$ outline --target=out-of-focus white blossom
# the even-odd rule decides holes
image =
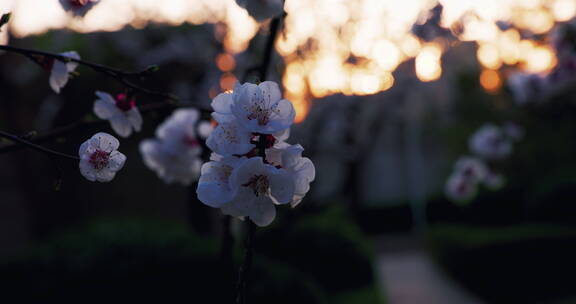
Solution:
[[[278,16],[284,13],[284,0],[236,0],[237,4],[242,7],[246,9],[250,16],[260,22],[264,20]]]
[[[508,137],[504,133],[500,127],[490,123],[484,125],[471,136],[469,140],[469,148],[472,153],[486,160],[496,160],[505,158],[511,154],[512,150],[512,143]]]
[[[477,158],[468,156],[464,156],[459,158],[454,167],[454,172],[461,175],[465,178],[471,179],[476,182],[480,182],[484,180],[488,173],[488,169],[485,163],[481,160]]]
[[[94,113],[101,119],[109,120],[112,128],[120,137],[127,137],[131,135],[132,131],[139,132],[141,129],[143,121],[134,99],[129,99],[126,94],[120,94],[115,98],[109,94],[101,91],[96,91],[97,99],[94,104]]]
[[[179,183],[183,185],[189,185],[197,179],[201,168],[202,162],[199,156],[199,150],[195,149],[176,151],[172,149],[161,140],[155,139],[148,139],[140,142],[140,151],[147,167],[156,172],[159,177],[166,183]]]
[[[547,90],[547,80],[543,75],[537,74],[533,74],[522,72],[518,72],[511,74],[508,78],[507,84],[512,94],[513,98],[516,104],[520,106],[525,105],[533,101],[536,101],[543,96],[544,96]]]
[[[165,183],[172,183],[176,182],[185,185],[189,185],[198,178],[202,163],[200,156],[202,149],[196,135],[199,113],[194,109],[179,109],[172,114],[169,118],[160,125],[156,131],[157,138],[144,140],[140,144],[140,151],[147,166],[158,174],[158,175]]]
[[[50,74],[49,83],[52,89],[57,93],[66,85],[69,79],[69,74],[75,71],[78,65],[78,63],[70,61],[71,62],[63,62],[59,60],[49,59],[48,62],[49,62],[48,66],[50,67]],[[71,58],[79,60],[80,58],[79,54],[73,50],[69,52],[61,53],[60,55]]]
[[[80,146],[79,153],[80,161],[79,166],[81,174],[87,179],[91,181],[108,182],[114,178],[116,173],[123,167],[126,160],[126,156],[118,151],[119,145],[119,141],[111,135],[102,132],[94,135]]]
[[[60,0],[60,3],[62,7],[65,11],[71,12],[74,16],[84,16],[93,6],[97,4],[100,0]]]
[[[458,203],[465,203],[469,201],[474,198],[478,190],[478,182],[472,179],[466,177],[458,172],[454,172],[448,179],[445,186],[445,195],[452,201]]]
[[[503,187],[505,183],[505,178],[500,174],[492,170],[488,165],[491,161],[503,159],[511,154],[513,142],[520,141],[524,136],[524,131],[522,127],[512,122],[506,122],[500,127],[490,123],[485,124],[469,138],[469,148],[475,156],[461,156],[455,164],[452,174],[446,182],[445,191],[446,196],[451,200],[455,202],[466,202],[472,199],[476,194],[480,185],[484,186],[490,190],[497,190]]]
[[[210,122],[206,121],[203,121],[199,123],[197,128],[198,132],[198,134],[201,138],[206,139],[209,137],[212,132],[213,132],[214,128]]]

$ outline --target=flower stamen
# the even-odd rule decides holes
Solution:
[[[261,175],[254,175],[248,182],[244,184],[241,185],[243,186],[252,188],[254,195],[258,197],[259,196],[267,193],[268,190],[270,185],[267,176]]]
[[[89,163],[97,170],[100,170],[104,168],[108,165],[110,157],[110,153],[100,150],[96,150],[95,152],[90,155]]]

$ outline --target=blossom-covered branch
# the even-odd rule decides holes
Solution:
[[[130,79],[140,79],[158,70],[158,66],[151,66],[141,71],[133,72],[128,72],[115,68],[91,62],[63,54],[57,54],[43,51],[28,49],[5,45],[0,45],[0,50],[21,54],[27,57],[37,63],[43,65],[42,59],[47,58],[65,63],[76,63],[90,68],[95,71],[106,75],[118,81],[128,88],[148,95],[160,97],[172,101],[179,101],[179,97],[174,94],[151,90],[138,85],[131,81]]]
[[[44,142],[48,142],[57,138],[78,130],[106,124],[108,120],[91,120],[83,119],[55,129],[45,134],[28,139],[29,142],[37,144]],[[141,106],[139,110],[143,113],[154,112],[166,109],[175,109],[180,106],[171,103],[159,102],[157,103],[153,103]],[[25,147],[21,143],[17,143],[5,146],[0,148],[0,154],[19,150]],[[199,107],[201,112],[206,112],[209,110]]]

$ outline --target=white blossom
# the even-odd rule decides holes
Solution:
[[[212,151],[225,156],[236,155],[241,155],[247,153],[255,147],[255,145],[251,143],[252,133],[243,128],[234,118],[232,120],[224,122],[220,122],[207,139],[206,144]]]
[[[267,19],[275,17],[281,15],[284,11],[284,0],[236,0],[237,4],[247,10],[250,16],[260,22]]]
[[[74,16],[84,16],[93,6],[97,4],[100,0],[60,0],[60,3],[62,7],[65,11],[71,12]]]
[[[64,62],[55,59],[50,61],[52,66],[50,74],[49,83],[52,89],[57,93],[66,85],[69,79],[69,74],[75,71],[78,65],[78,63],[72,61],[68,62]],[[62,53],[59,55],[75,59],[81,59],[77,52],[73,51],[69,52]]]
[[[276,213],[275,204],[286,204],[292,201],[294,194],[294,184],[291,174],[284,169],[279,169],[264,163],[262,157],[254,157],[246,160],[233,170],[229,178],[229,183],[230,187],[235,194],[233,199],[229,202],[221,206],[222,213],[238,217],[247,217],[259,226],[267,226],[274,220]]]
[[[108,182],[114,178],[116,173],[123,167],[126,160],[126,156],[118,151],[119,141],[111,135],[102,132],[94,135],[80,146],[79,153],[80,161],[79,166],[81,174],[87,179],[91,181]]]
[[[199,112],[194,109],[178,109],[157,128],[156,132],[156,136],[163,141],[175,151],[179,151],[183,149],[192,149],[197,150],[199,154],[201,151],[201,147],[197,139],[197,128],[199,116]]]
[[[101,119],[109,120],[112,128],[119,136],[124,137],[131,136],[132,130],[139,132],[141,129],[143,121],[142,117],[133,99],[129,100],[125,94],[120,94],[115,98],[109,94],[101,91],[96,91],[97,99],[94,104],[94,113]]]
[[[275,205],[290,204],[294,207],[300,203],[310,188],[310,184],[315,178],[315,169],[311,160],[302,156],[303,148],[299,145],[291,145],[286,142],[290,135],[290,127],[294,119],[295,113],[291,102],[282,98],[278,84],[267,81],[258,85],[247,83],[243,85],[236,84],[233,92],[222,93],[214,98],[211,105],[214,110],[212,115],[217,125],[208,138],[206,144],[213,152],[210,162],[203,165],[197,191],[199,200],[209,206],[220,209],[225,214],[241,218],[247,217],[259,226],[267,226],[274,220],[276,212]]]
[[[455,164],[454,168],[454,172],[461,175],[465,178],[471,179],[476,182],[481,182],[485,179],[488,174],[488,169],[485,163],[481,160],[477,158],[468,156],[464,156],[459,158]]]
[[[291,126],[295,117],[295,111],[291,102],[283,98],[276,82],[266,81],[258,85],[247,83],[241,85],[237,83],[231,96],[227,96],[226,105],[230,104],[229,108],[231,113],[243,127],[251,132],[265,134],[274,134],[283,131]],[[222,114],[228,114],[223,111]],[[231,105],[229,100],[232,99]]]
[[[537,100],[545,95],[548,90],[548,82],[545,76],[538,74],[534,74],[522,72],[517,72],[511,74],[508,78],[507,84],[512,94],[514,102],[518,105],[522,106]]]
[[[184,185],[188,185],[198,178],[202,163],[200,156],[202,149],[196,135],[196,130],[199,114],[195,109],[180,109],[176,111],[157,128],[156,133],[157,138],[144,140],[140,144],[140,151],[147,167],[156,172],[159,177],[166,183],[172,183],[176,182]]]
[[[180,151],[176,151],[162,141],[157,139],[148,139],[140,142],[140,149],[145,165],[152,170],[156,172],[159,177],[166,183],[179,183],[183,185],[189,185],[198,178],[202,164],[199,154],[199,149],[184,149]]]
[[[484,159],[491,160],[503,159],[511,154],[512,150],[512,142],[504,133],[501,128],[493,124],[485,124],[470,137],[469,142],[469,148],[472,153]]]

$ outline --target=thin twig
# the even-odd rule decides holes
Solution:
[[[47,154],[56,156],[77,161],[79,160],[79,157],[77,156],[67,154],[52,150],[39,145],[33,143],[18,136],[8,133],[4,131],[0,131],[0,136],[7,139],[30,148]]]
[[[86,120],[84,119],[55,129],[45,134],[40,136],[36,136],[32,139],[29,140],[29,142],[38,143],[47,142],[77,130],[95,126],[107,124],[109,120]],[[140,112],[143,113],[152,112],[163,109],[177,108],[178,106],[170,103],[162,102],[157,103],[149,104],[140,107]],[[24,148],[19,142],[14,144],[5,146],[0,148],[0,154],[15,151]],[[200,111],[208,111],[203,109]]]
[[[84,66],[86,66],[97,72],[99,72],[111,77],[118,81],[127,87],[148,95],[161,97],[173,101],[178,101],[179,97],[173,94],[151,90],[147,89],[132,82],[127,78],[140,78],[145,76],[153,71],[153,68],[148,68],[144,70],[136,72],[131,72],[123,71],[119,69],[79,59],[69,57],[54,53],[5,45],[0,45],[0,50],[21,54],[38,63],[32,56],[42,56],[65,62],[74,62]]]
[[[272,55],[274,48],[274,44],[276,40],[277,34],[278,34],[280,25],[285,14],[273,19],[270,24],[270,34],[267,39],[264,51],[264,55],[262,63],[258,69],[258,73],[259,81],[264,81],[266,78],[269,66],[272,60]]]

